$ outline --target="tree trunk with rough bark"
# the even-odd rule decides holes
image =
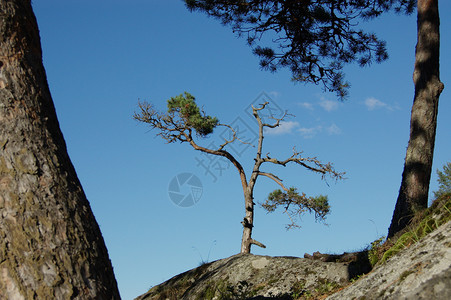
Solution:
[[[120,299],[119,293],[106,247],[99,228],[68,155],[51,97],[43,65],[39,33],[30,0],[0,0],[0,208],[0,299]]]
[[[408,225],[414,213],[427,207],[429,186],[431,174],[436,131],[439,97],[444,87],[439,77],[439,48],[440,44],[438,0],[417,0],[417,33],[418,37],[415,54],[415,65],[413,77],[415,88],[414,101],[411,114],[410,135],[405,161],[402,181],[388,236],[391,237]]]
[[[240,253],[244,253],[247,254],[251,252],[252,238],[252,232],[254,220],[254,205],[253,201],[252,192],[247,189],[245,193],[245,216],[242,221],[243,229],[241,248]]]
[[[252,180],[256,180],[256,178],[251,180],[250,185],[244,188],[245,192],[244,194],[245,202],[245,216],[242,221],[243,229],[242,240],[240,253],[247,254],[251,253],[251,248],[253,244],[262,248],[267,248],[264,244],[252,238],[252,232],[254,225],[254,209],[255,205],[253,196],[253,192],[255,181],[253,183]]]

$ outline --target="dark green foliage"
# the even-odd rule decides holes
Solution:
[[[213,132],[213,129],[217,126],[219,122],[216,117],[206,116],[205,113],[201,113],[200,109],[195,102],[195,97],[190,94],[186,92],[182,94],[175,97],[171,97],[167,102],[168,112],[171,113],[177,112],[182,119],[184,120],[186,125],[195,129],[197,133],[201,136],[205,136]]]
[[[383,12],[393,9],[398,12],[412,12],[416,2],[412,0],[369,0],[365,1],[319,0],[299,1],[291,0],[185,0],[187,6],[191,11],[198,10],[221,20],[224,25],[230,25],[239,36],[246,38],[253,51],[260,59],[260,64],[263,69],[274,71],[282,67],[291,69],[294,81],[322,84],[325,89],[336,93],[340,98],[344,98],[347,94],[348,83],[344,81],[344,76],[342,71],[344,64],[355,62],[362,66],[369,65],[372,61],[381,62],[388,58],[384,41],[380,40],[372,33],[367,33],[357,27],[359,19],[365,20],[379,16]]]
[[[269,194],[265,202],[261,206],[269,212],[273,212],[280,206],[282,206],[289,217],[292,223],[287,225],[287,229],[296,228],[301,227],[295,223],[294,217],[300,216],[306,212],[314,213],[316,221],[325,221],[326,216],[330,213],[330,207],[327,196],[321,195],[314,197],[307,197],[305,193],[300,194],[296,188],[292,187],[284,191],[278,189]]]
[[[171,98],[167,101],[168,113],[161,113],[156,110],[151,103],[145,102],[141,102],[138,104],[140,111],[134,114],[134,119],[138,121],[146,123],[153,129],[159,130],[158,135],[165,139],[169,144],[177,141],[182,142],[188,142],[192,140],[192,131],[194,130],[198,136],[204,137],[213,132],[214,128],[219,125],[219,120],[215,117],[208,116],[199,108],[195,102],[195,97],[186,92]]]
[[[449,162],[443,166],[443,172],[439,170],[437,170],[438,180],[437,180],[439,184],[439,190],[434,192],[435,198],[438,198],[442,195],[451,193],[451,162]]]

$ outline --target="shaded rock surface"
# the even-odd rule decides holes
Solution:
[[[399,253],[391,258],[385,263],[377,267],[370,273],[356,282],[354,284],[327,298],[328,300],[343,299],[445,299],[451,299],[451,221],[431,233],[419,242]]]
[[[290,257],[275,257],[239,254],[231,257],[213,262],[181,274],[153,288],[136,299],[143,300],[172,299],[290,299],[304,295],[311,294],[318,290],[326,290],[336,288],[348,284],[349,279],[353,277],[353,270],[352,263],[323,262],[318,260]]]

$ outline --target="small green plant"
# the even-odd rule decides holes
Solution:
[[[202,266],[208,263],[209,263],[209,259],[211,251],[214,245],[216,245],[217,240],[214,240],[211,245],[207,256],[205,260],[199,250],[195,247],[194,246],[192,247],[199,255],[200,259],[199,266]]]
[[[434,230],[451,220],[451,163],[447,163],[443,168],[443,171],[437,171],[439,186],[439,190],[434,192],[435,200],[431,203],[430,207],[425,210],[418,212],[412,220],[409,226],[402,231],[398,238],[389,239],[383,242],[383,237],[371,243],[371,247],[368,252],[368,258],[373,268],[376,264],[384,262],[402,250],[417,242]]]
[[[334,291],[339,288],[339,286],[338,284],[334,282],[330,282],[326,280],[325,280],[321,282],[320,282],[319,286],[315,289],[315,292],[320,295],[328,295],[332,293]]]
[[[439,170],[437,170],[439,189],[436,191],[434,193],[435,198],[439,198],[441,196],[445,194],[451,194],[451,162],[449,162],[443,166],[443,172]]]
[[[400,236],[394,243],[392,247],[385,252],[381,258],[381,262],[384,262],[403,249],[417,242],[425,236],[447,222],[451,220],[451,194],[443,194],[433,202],[431,206],[423,212],[419,213],[413,220],[412,224],[408,228],[405,233]]]
[[[213,285],[208,285],[206,289],[201,293],[200,297],[196,298],[199,299],[209,299],[207,300],[213,299],[216,293],[216,287]]]
[[[319,279],[314,287],[306,288],[305,285],[305,281],[301,280],[294,283],[291,290],[291,298],[296,300],[319,299],[324,299],[325,296],[332,294],[338,290],[341,286],[335,282],[331,282],[325,279]]]
[[[298,281],[293,284],[291,290],[291,294],[293,299],[298,299],[302,296],[306,296],[305,283],[305,281],[301,280],[302,281]]]
[[[386,237],[384,236],[372,242],[370,247],[368,251],[368,258],[371,265],[373,267],[376,265],[379,260],[380,256],[380,253]]]
[[[255,296],[264,286],[260,286],[254,287],[246,281],[240,281],[236,284],[232,284],[225,279],[225,280],[212,281],[208,283],[206,288],[201,292],[197,295],[196,300],[210,300],[214,299],[219,300],[244,299],[248,299]]]
[[[358,275],[350,279],[350,282],[353,283],[354,283],[364,276],[364,274],[360,275]]]

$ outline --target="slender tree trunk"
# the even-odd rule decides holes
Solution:
[[[33,13],[30,0],[0,0],[0,187],[0,299],[120,299],[111,263],[100,231],[68,155],[64,139],[60,130],[44,70],[37,22]]]
[[[417,29],[418,39],[416,47],[415,64],[413,79],[415,87],[414,101],[411,114],[410,135],[400,190],[389,231],[388,237],[391,237],[408,225],[415,212],[427,207],[429,186],[431,174],[436,131],[439,96],[444,87],[439,78],[439,48],[440,44],[438,0],[417,0]]]
[[[251,253],[251,247],[253,244],[258,246],[262,248],[266,248],[266,246],[260,242],[252,238],[252,232],[254,225],[254,207],[255,205],[253,195],[253,191],[258,174],[258,169],[261,163],[256,163],[253,174],[250,179],[249,183],[243,184],[243,188],[245,200],[245,216],[242,221],[243,229],[242,241],[241,245],[241,249],[240,253],[247,254]]]
[[[245,216],[242,222],[243,227],[243,231],[241,247],[241,253],[249,254],[251,250],[252,240],[252,233],[254,217],[254,204],[252,194],[252,190],[251,192],[248,187],[245,192]]]

